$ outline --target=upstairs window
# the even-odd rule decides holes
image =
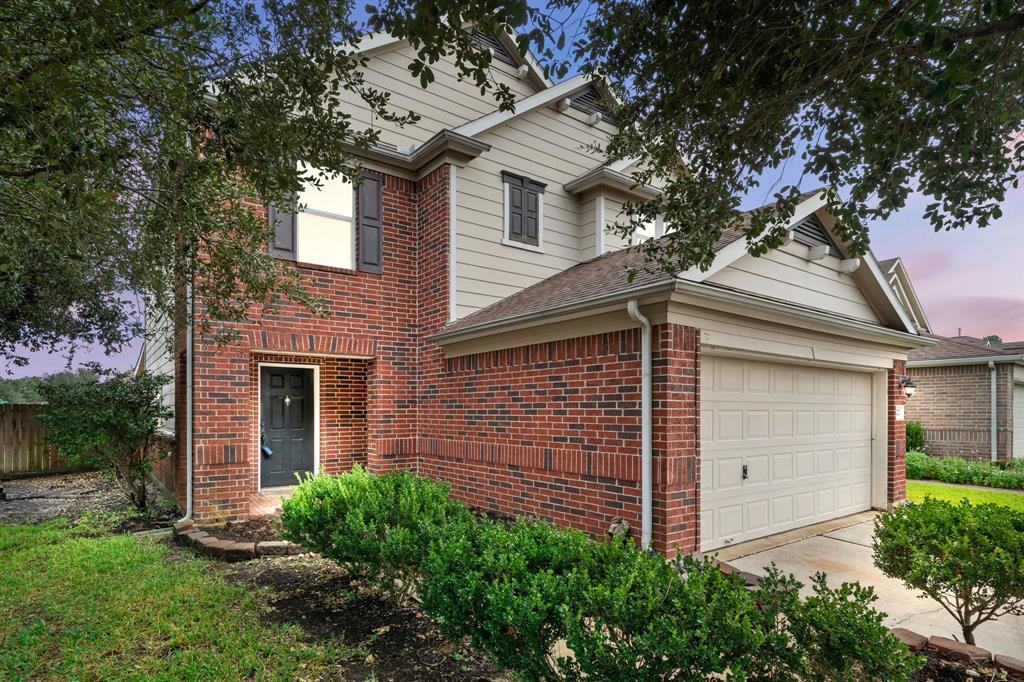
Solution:
[[[502,171],[504,194],[504,210],[505,236],[502,242],[509,245],[540,250],[542,243],[543,217],[543,196],[546,185],[522,176]]]
[[[382,179],[378,175],[366,174],[360,187],[358,206],[361,214],[356,218],[357,205],[354,184],[342,175],[321,179],[320,186],[309,184],[295,198],[295,203],[302,208],[297,211],[286,211],[273,206],[270,211],[270,219],[274,227],[274,238],[270,246],[271,253],[277,257],[296,261],[303,264],[351,270],[357,268],[369,272],[381,273],[381,195]]]

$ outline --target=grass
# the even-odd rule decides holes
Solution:
[[[94,538],[82,537],[96,531],[93,525],[53,522],[32,526],[0,526],[0,676],[1,680],[286,680],[315,678],[329,668],[337,653],[332,647],[306,643],[296,627],[262,622],[262,607],[246,589],[230,585],[206,569],[204,561],[170,556],[168,546],[130,536]]]
[[[980,489],[939,483],[919,481],[906,481],[908,501],[921,502],[926,496],[955,503],[964,498],[968,499],[972,504],[990,503],[1005,506],[1024,513],[1024,494],[991,489]]]

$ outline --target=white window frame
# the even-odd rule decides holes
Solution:
[[[544,253],[544,201],[543,199],[545,192],[538,192],[538,243],[536,246],[511,239],[509,235],[510,220],[509,219],[509,192],[510,188],[509,183],[503,180],[502,182],[503,192],[503,213],[502,238],[501,242],[503,245],[538,253]]]
[[[357,270],[359,255],[354,250],[359,246],[355,236],[359,229],[354,215],[345,215],[308,207],[300,203],[296,205],[295,218],[295,262],[310,267],[331,267],[342,270]],[[346,265],[328,265],[324,263],[315,263],[299,258],[299,245],[302,241],[302,213],[337,220],[347,220],[352,227],[351,232],[351,243],[349,251],[352,255],[351,262]],[[353,214],[358,198],[355,193],[355,185],[346,176],[345,181],[349,185],[352,197],[352,206]]]

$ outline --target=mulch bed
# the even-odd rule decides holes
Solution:
[[[269,607],[266,617],[270,621],[300,626],[311,640],[332,642],[345,649],[337,671],[346,680],[480,682],[509,679],[482,655],[465,645],[453,643],[439,632],[433,620],[414,605],[401,605],[372,591],[363,589],[333,563],[313,555],[267,558],[239,564],[214,564],[230,581],[245,585],[261,594]]]
[[[133,508],[116,485],[101,472],[77,472],[71,473],[7,480],[2,482],[6,498],[0,501],[0,523],[20,524],[41,522],[61,518],[75,521],[90,513],[105,515],[133,515],[115,523],[112,533],[119,534],[170,527],[177,515],[176,510],[151,489],[150,515],[143,517],[134,516]]]
[[[988,667],[976,668],[972,670],[973,675],[968,672],[969,668],[961,664],[943,660],[934,652],[921,652],[926,654],[927,658],[925,665],[915,675],[911,676],[910,682],[987,682],[1008,680],[1008,676],[1003,671]]]
[[[266,515],[253,518],[246,521],[230,522],[221,527],[211,528],[206,530],[221,539],[242,542],[262,542],[276,540],[282,540],[279,515]]]

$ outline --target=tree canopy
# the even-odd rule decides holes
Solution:
[[[675,229],[666,239],[643,243],[652,266],[675,271],[712,262],[714,243],[725,228],[743,228],[753,254],[781,243],[783,223],[806,186],[784,182],[768,191],[779,202],[741,221],[738,202],[767,174],[792,164],[843,193],[827,195],[840,235],[857,254],[868,249],[867,220],[888,218],[917,190],[931,199],[924,213],[937,230],[984,226],[1001,216],[1000,203],[1024,170],[1024,7],[1019,0],[738,2],[638,0],[549,0],[549,4],[387,0],[358,11],[350,1],[313,0],[8,0],[0,12],[0,355],[19,362],[18,348],[41,349],[65,344],[96,344],[115,351],[140,332],[139,304],[166,315],[181,315],[185,283],[192,283],[212,324],[242,319],[253,304],[271,304],[285,296],[322,313],[322,303],[265,250],[271,228],[249,205],[282,201],[303,185],[341,172],[356,177],[353,151],[376,142],[377,132],[354,122],[340,103],[358,97],[378,119],[410,124],[421,114],[392,107],[388,93],[367,85],[358,46],[366,31],[385,31],[409,41],[418,53],[408,67],[425,88],[434,80],[431,65],[446,58],[502,107],[512,107],[512,93],[494,82],[488,69],[492,55],[470,39],[467,24],[489,32],[520,29],[519,46],[533,50],[556,78],[574,69],[606,80],[619,97],[613,112],[624,124],[603,151],[613,158],[638,158],[637,182],[664,181],[660,197],[631,207],[635,226],[659,215]]]

